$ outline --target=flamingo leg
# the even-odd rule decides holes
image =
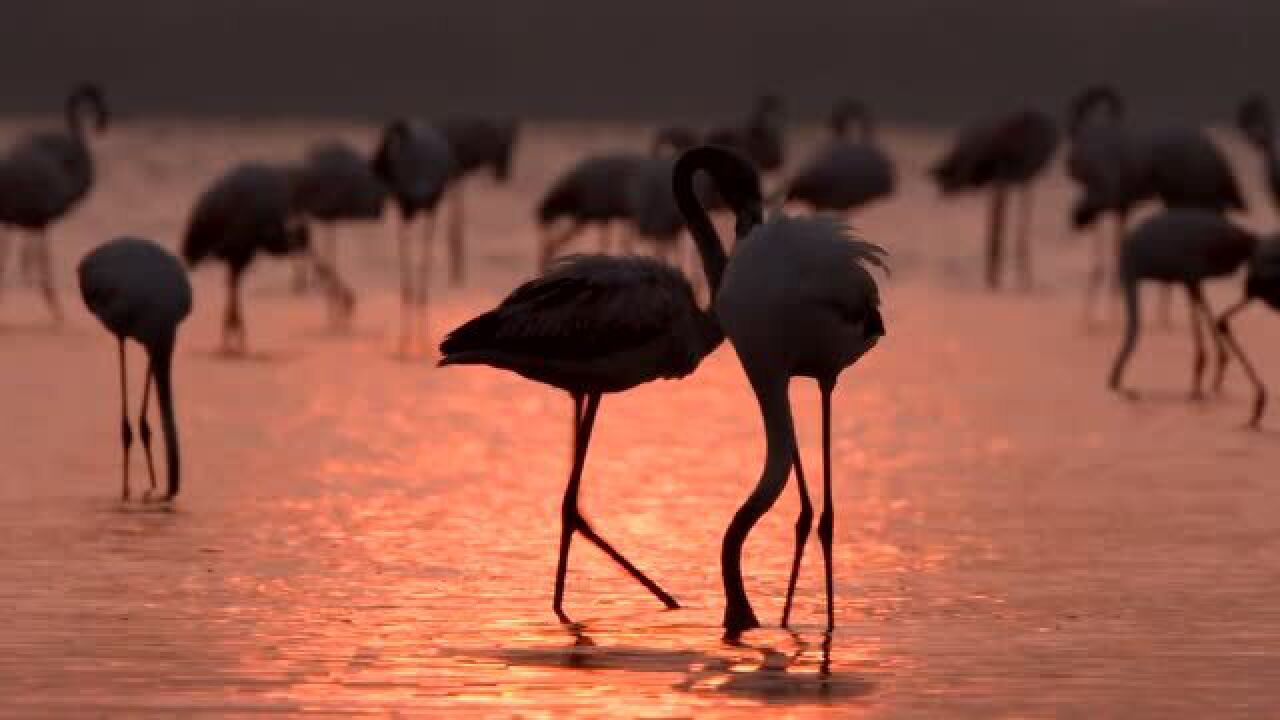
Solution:
[[[1267,392],[1265,386],[1233,334],[1230,325],[1230,318],[1250,303],[1250,298],[1246,297],[1223,314],[1217,322],[1217,329],[1229,350],[1235,355],[1255,389],[1255,397],[1253,411],[1248,426],[1254,429],[1259,428],[1267,403]]]
[[[243,353],[245,349],[245,343],[243,323],[240,304],[240,290],[242,269],[230,268],[228,279],[228,301],[223,328],[223,351],[230,354]]]
[[[1200,312],[1200,317],[1214,345],[1215,353],[1215,362],[1213,388],[1215,392],[1220,390],[1226,366],[1229,361],[1229,356],[1225,341],[1220,332],[1218,332],[1214,314],[1208,305],[1202,293],[1198,292],[1194,298],[1193,307]]]
[[[1127,277],[1122,279],[1122,286],[1125,315],[1125,324],[1123,340],[1111,370],[1108,383],[1110,389],[1129,399],[1136,399],[1137,394],[1123,387],[1123,376],[1140,334],[1141,322],[1140,294],[1136,279]]]
[[[355,296],[349,285],[341,278],[332,262],[318,253],[312,252],[309,259],[316,276],[321,282],[325,290],[331,325],[339,328],[349,322],[355,303]]]
[[[1033,202],[1032,184],[1028,183],[1021,188],[1019,192],[1021,200],[1019,207],[1020,212],[1019,219],[1018,244],[1016,250],[1020,281],[1023,290],[1028,291],[1032,288],[1033,282],[1031,238],[1030,240]]]
[[[464,219],[465,215],[463,191],[463,178],[458,178],[454,183],[449,193],[450,209],[448,231],[448,241],[450,261],[450,282],[453,287],[460,287],[465,281],[466,259],[464,239]]]
[[[39,267],[39,283],[43,295],[56,324],[61,324],[63,316],[53,281],[51,251],[47,232],[41,230],[37,236],[39,245],[37,259]]]
[[[1087,326],[1092,325],[1096,317],[1095,314],[1097,297],[1106,277],[1106,240],[1100,228],[1095,228],[1092,234],[1092,266],[1089,272],[1086,287],[1084,311],[1084,321]]]
[[[989,231],[986,264],[986,282],[989,289],[994,290],[999,290],[1004,251],[1003,242],[1006,199],[1008,190],[1002,182],[993,189],[989,220]]]
[[[834,381],[823,381],[821,385],[822,413],[823,477],[823,509],[819,518],[817,531],[823,551],[827,607],[827,631],[833,630],[835,625],[834,610],[833,555],[834,521],[834,513],[831,474],[831,398],[834,388]]]
[[[794,464],[796,472],[800,509],[795,528],[796,539],[792,566],[780,625],[785,628],[788,624],[805,547],[812,527],[813,509],[803,471],[800,451],[797,443]]]
[[[434,211],[424,217],[421,242],[422,246],[417,268],[416,291],[416,304],[422,336],[424,343],[429,336],[428,327],[428,296],[433,258],[433,247],[436,216]]]
[[[408,218],[402,216],[397,228],[397,242],[401,281],[401,313],[400,346],[402,354],[408,354],[412,351],[413,329],[410,309],[414,301],[415,294],[413,286],[412,259],[411,247],[408,234]]]
[[[144,384],[144,390],[138,424],[141,443],[144,450],[148,472],[149,488],[144,495],[144,500],[150,499],[156,488],[156,483],[151,442],[152,434],[148,419],[149,402],[152,383],[153,373],[150,360],[147,367]]]
[[[562,622],[570,622],[563,610],[564,587],[572,535],[575,530],[598,547],[652,593],[669,608],[678,608],[678,603],[596,533],[582,515],[578,507],[578,495],[588,447],[601,396],[597,393],[590,393],[586,397],[582,420],[577,426],[575,434],[573,467],[562,505],[562,529],[553,605],[553,609]],[[575,394],[575,407],[582,404],[581,395]]]
[[[127,378],[125,340],[122,335],[119,339],[119,354],[121,393],[123,465],[122,474],[122,489],[121,500],[126,502],[130,499],[129,466],[130,451],[133,441],[132,432],[128,417],[127,394]]]
[[[1189,305],[1191,330],[1194,346],[1192,385],[1190,396],[1190,400],[1200,400],[1203,396],[1201,387],[1203,375],[1206,364],[1206,356],[1201,329],[1201,324],[1198,306],[1203,300],[1198,287],[1194,285],[1188,285]]]
[[[1172,305],[1173,299],[1173,288],[1169,285],[1162,285],[1159,291],[1159,295],[1158,314],[1162,328],[1167,330],[1173,327]]]

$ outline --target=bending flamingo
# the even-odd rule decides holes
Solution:
[[[788,393],[792,377],[811,377],[818,381],[822,398],[824,504],[817,528],[824,555],[828,628],[834,627],[833,537],[834,513],[830,463],[831,397],[841,372],[870,350],[885,333],[877,285],[865,265],[884,267],[883,248],[851,238],[847,225],[830,216],[794,218],[780,214],[740,235],[714,304],[715,312],[740,360],[759,402],[766,438],[766,462],[758,485],[734,516],[724,536],[721,558],[726,602],[724,625],[729,638],[760,625],[746,594],[741,567],[743,546],[751,530],[782,494],[791,465],[795,464],[802,507],[796,530],[796,545],[783,620],[786,625],[812,512],[799,461]],[[700,208],[685,209],[692,223]]]
[[[100,245],[84,257],[78,269],[81,292],[86,306],[118,340],[120,366],[123,456],[122,499],[126,501],[130,498],[129,455],[133,437],[129,422],[125,341],[131,338],[143,346],[149,358],[138,425],[146,457],[150,488],[144,497],[149,498],[156,488],[151,448],[151,432],[147,419],[151,386],[154,382],[161,415],[167,465],[167,487],[164,500],[172,500],[181,489],[181,463],[173,400],[171,377],[172,358],[178,325],[189,315],[192,302],[191,286],[181,262],[167,250],[148,240],[122,237]]]

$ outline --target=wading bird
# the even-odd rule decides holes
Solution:
[[[892,194],[895,183],[892,163],[886,153],[875,143],[873,122],[868,111],[861,103],[845,99],[834,108],[830,122],[832,140],[790,180],[785,191],[785,200],[805,203],[817,211],[848,213],[871,202]],[[849,138],[850,124],[857,126],[857,138]]]
[[[1127,230],[1128,218],[1133,208],[1149,195],[1145,166],[1138,143],[1124,123],[1124,104],[1114,89],[1106,86],[1095,86],[1086,89],[1073,100],[1068,111],[1067,125],[1070,142],[1066,163],[1069,176],[1080,186],[1081,192],[1072,209],[1071,219],[1074,229],[1083,230],[1095,226],[1100,218],[1109,214],[1114,218],[1113,247],[1109,248],[1100,230],[1094,232],[1091,269],[1086,287],[1084,314],[1086,322],[1092,322],[1097,297],[1106,280],[1108,267],[1118,255],[1119,249]]]
[[[388,192],[385,185],[374,172],[370,161],[354,148],[343,142],[324,142],[310,148],[303,162],[292,174],[292,201],[294,210],[315,222],[322,231],[316,233],[314,252],[337,273],[338,267],[337,223],[381,219]],[[296,269],[304,279],[311,266],[310,257],[298,256]]]
[[[775,95],[766,94],[759,97],[743,125],[717,128],[710,131],[705,139],[708,144],[736,150],[753,162],[761,172],[770,173],[780,170],[785,162],[785,142],[783,124],[784,107],[781,98]]]
[[[438,123],[438,127],[448,141],[452,157],[452,168],[448,192],[449,217],[447,237],[450,258],[449,275],[451,284],[457,286],[465,282],[466,266],[466,250],[464,240],[465,213],[463,187],[467,177],[489,169],[495,182],[504,184],[509,180],[518,134],[518,124],[510,119],[497,120],[475,117],[453,117]]]
[[[228,269],[228,301],[223,326],[223,351],[242,355],[247,349],[240,298],[242,275],[260,251],[278,256],[308,254],[330,298],[330,307],[337,306],[348,317],[355,303],[352,293],[322,258],[316,257],[310,248],[308,226],[293,212],[291,172],[283,168],[247,162],[235,167],[215,181],[199,198],[192,212],[184,238],[182,253],[189,266],[195,267],[207,259],[216,259],[226,264]]]
[[[1123,373],[1136,344],[1140,329],[1139,283],[1144,280],[1183,286],[1187,292],[1190,304],[1190,323],[1194,347],[1191,399],[1202,398],[1201,384],[1206,361],[1202,327],[1207,330],[1216,347],[1219,375],[1225,362],[1226,349],[1216,327],[1215,319],[1203,296],[1202,285],[1205,280],[1232,274],[1250,259],[1257,244],[1255,236],[1213,211],[1197,209],[1178,209],[1166,211],[1143,222],[1126,237],[1120,249],[1118,269],[1125,307],[1125,334],[1110,374],[1109,388],[1130,398],[1136,398],[1137,394],[1123,387]]]
[[[436,211],[452,172],[452,155],[447,138],[436,128],[413,121],[396,120],[385,128],[373,161],[374,170],[388,188],[401,214],[397,240],[401,277],[401,294],[402,304],[400,346],[403,353],[413,352],[415,330],[420,330],[424,343],[428,335],[427,320],[428,290],[433,252],[433,239]],[[408,233],[410,222],[422,215],[422,237],[416,262]]]
[[[1005,209],[1007,197],[1012,190],[1020,190],[1022,210],[1015,251],[1021,284],[1028,289],[1032,283],[1030,236],[1032,184],[1048,164],[1057,146],[1058,134],[1052,120],[1040,111],[1023,110],[965,130],[939,162],[930,170],[941,191],[947,195],[967,190],[990,190],[991,201],[985,277],[989,289],[1000,287],[1004,254]]]
[[[1265,410],[1267,398],[1266,388],[1252,364],[1245,355],[1230,326],[1230,319],[1256,298],[1275,310],[1280,311],[1280,237],[1275,235],[1260,240],[1257,248],[1249,263],[1243,299],[1226,311],[1218,320],[1217,328],[1227,346],[1240,362],[1255,389],[1255,401],[1249,425],[1255,429],[1259,426]],[[1226,363],[1219,368],[1216,385],[1220,388]]]
[[[20,270],[34,269],[44,298],[56,321],[61,321],[62,313],[53,281],[51,253],[48,231],[49,226],[61,219],[87,195],[94,181],[93,164],[85,129],[85,116],[90,118],[96,131],[101,132],[107,128],[108,113],[102,92],[95,85],[85,84],[76,88],[66,101],[67,130],[35,133],[22,139],[0,159],[0,224],[18,228],[30,234],[20,253]],[[0,236],[0,280],[2,280],[7,251],[7,238]]]
[[[191,286],[181,262],[168,251],[151,241],[129,237],[121,237],[102,244],[83,258],[78,269],[80,288],[86,306],[118,340],[120,368],[123,454],[122,501],[130,498],[129,457],[133,436],[129,421],[125,341],[131,338],[142,345],[149,357],[138,426],[146,458],[150,487],[143,499],[149,499],[157,487],[151,450],[151,431],[147,418],[151,386],[155,383],[166,453],[167,485],[164,501],[172,500],[181,489],[181,465],[171,380],[172,359],[178,326],[190,312],[192,300]]]
[[[558,253],[590,225],[599,228],[599,251],[606,254],[611,250],[610,227],[613,222],[630,220],[630,196],[632,179],[638,168],[644,165],[648,158],[636,153],[611,153],[589,156],[581,160],[556,180],[544,195],[537,209],[536,218],[541,231],[539,255],[539,269],[544,272]]]
[[[746,595],[741,568],[743,546],[751,530],[780,496],[793,463],[796,467],[802,511],[796,527],[796,545],[783,620],[785,625],[813,512],[800,466],[788,393],[792,377],[816,378],[822,395],[824,505],[817,526],[824,556],[828,629],[834,627],[833,568],[834,513],[830,463],[831,397],[840,373],[873,347],[884,332],[878,289],[866,265],[884,267],[883,248],[851,238],[846,224],[829,215],[797,218],[778,215],[740,235],[714,304],[715,313],[738,356],[759,402],[766,438],[766,460],[759,483],[734,516],[724,536],[721,559],[726,602],[724,625],[729,638],[760,625]],[[681,203],[692,228],[710,227],[700,206]]]
[[[564,585],[571,538],[576,531],[600,548],[669,608],[677,607],[676,601],[597,535],[578,510],[578,495],[589,442],[602,394],[620,392],[660,378],[674,379],[689,375],[724,338],[711,312],[699,308],[689,282],[672,267],[650,258],[577,255],[562,259],[541,276],[517,288],[497,307],[460,326],[441,343],[442,365],[490,365],[566,391],[574,399],[573,464],[562,507],[562,526],[553,607],[563,622],[568,620],[563,610]],[[719,150],[696,149],[685,154],[674,169],[674,191],[682,209],[697,207],[691,180],[696,171],[706,171],[738,211],[738,229],[743,232],[759,221],[761,199],[758,179],[745,162]],[[687,214],[713,296],[727,263],[724,248],[705,214]]]

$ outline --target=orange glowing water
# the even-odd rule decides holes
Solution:
[[[367,145],[375,130],[355,127],[142,125],[113,132],[100,146],[101,183],[85,207],[55,233],[62,294],[72,312],[65,328],[49,332],[33,295],[8,282],[0,312],[0,715],[379,714],[556,717],[568,714],[650,717],[823,716],[1261,716],[1280,710],[1280,514],[1277,433],[1240,431],[1248,399],[1238,373],[1224,398],[1192,406],[1181,401],[1191,361],[1180,304],[1175,331],[1150,330],[1132,367],[1132,383],[1152,397],[1133,405],[1106,394],[1102,381],[1117,340],[1115,317],[1093,332],[1081,327],[1078,303],[1085,251],[1064,226],[1070,190],[1058,175],[1043,183],[1035,224],[1041,285],[1034,294],[991,297],[977,289],[981,203],[941,204],[920,176],[942,137],[899,130],[887,138],[901,163],[902,195],[861,218],[861,231],[893,252],[896,274],[883,284],[888,338],[845,377],[835,402],[837,633],[822,636],[821,557],[815,542],[806,557],[793,634],[769,626],[732,647],[720,642],[719,541],[727,520],[756,480],[764,447],[753,399],[727,347],[687,381],[655,383],[604,401],[584,480],[583,507],[599,530],[686,606],[669,613],[585,543],[574,544],[566,609],[581,624],[563,628],[550,612],[559,502],[567,469],[570,401],[561,394],[488,368],[440,369],[395,358],[394,246],[381,225],[343,231],[342,264],[363,294],[352,333],[328,333],[318,299],[291,297],[287,264],[264,263],[253,272],[246,306],[253,357],[236,361],[213,355],[222,300],[220,270],[196,273],[197,309],[183,330],[175,376],[186,463],[186,488],[172,513],[119,504],[114,345],[75,300],[70,268],[87,247],[114,234],[134,231],[174,245],[194,193],[229,162],[243,157],[291,159],[311,140],[338,132]],[[437,287],[431,320],[437,334],[493,303],[530,270],[535,239],[528,219],[540,188],[584,150],[644,146],[640,132],[615,128],[534,129],[509,189],[476,182],[470,194],[473,278],[465,290]],[[791,488],[748,543],[749,588],[763,620],[776,627],[790,555],[797,501]],[[1238,324],[1264,375],[1280,384],[1280,318],[1256,309]],[[798,382],[794,394],[812,488],[821,487],[816,391]],[[1236,293],[1229,282],[1212,293],[1219,306]],[[1252,180],[1257,167],[1238,153],[1240,173]],[[141,358],[135,351],[133,389],[140,389]],[[146,485],[140,459],[133,466],[136,487]]]

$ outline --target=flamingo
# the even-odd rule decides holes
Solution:
[[[339,140],[315,144],[309,149],[303,162],[293,173],[292,203],[295,210],[316,222],[324,231],[317,239],[316,255],[322,258],[336,273],[338,260],[336,223],[357,220],[376,220],[382,216],[388,192],[387,188],[374,172],[370,162],[358,150]],[[299,267],[303,272],[311,266],[308,258],[299,255]]]
[[[1167,127],[1141,131],[1130,130],[1125,123],[1125,104],[1117,91],[1107,84],[1089,87],[1072,102],[1068,120],[1073,142],[1067,170],[1085,191],[1073,210],[1073,224],[1079,229],[1089,226],[1104,212],[1116,215],[1116,249],[1125,235],[1129,211],[1146,199],[1156,199],[1168,209],[1202,209],[1220,213],[1245,209],[1245,202],[1225,157],[1199,128]],[[1095,244],[1094,264],[1086,294],[1086,317],[1092,314],[1094,300],[1105,274],[1105,256],[1099,244]],[[1169,324],[1170,288],[1166,286],[1161,296],[1161,314]],[[1105,119],[1098,118],[1098,110],[1105,109]]]
[[[1032,197],[1031,185],[1047,166],[1057,146],[1058,134],[1052,120],[1041,111],[1023,110],[966,129],[931,171],[942,192],[948,194],[971,189],[990,189],[991,197],[988,244],[986,256],[986,281],[989,288],[999,289],[1004,250],[1003,241],[1006,199],[1011,190],[1021,190],[1022,210],[1016,258],[1022,285],[1028,289],[1032,282],[1029,230]]]
[[[85,116],[89,115],[97,132],[105,131],[108,123],[108,110],[101,90],[93,84],[84,84],[77,87],[66,100],[66,132],[49,131],[32,134],[17,142],[0,161],[0,224],[17,227],[31,234],[21,253],[22,270],[34,265],[44,300],[57,323],[63,318],[53,281],[51,253],[48,236],[48,227],[67,215],[90,191],[94,179],[92,159],[85,130]],[[7,250],[7,238],[0,238],[0,278],[2,278]]]
[[[715,313],[738,356],[759,403],[766,436],[766,460],[759,483],[734,516],[724,535],[721,558],[726,604],[723,624],[730,639],[759,624],[744,587],[741,565],[743,547],[752,528],[774,504],[784,488],[791,465],[796,468],[802,510],[796,527],[796,544],[782,622],[785,627],[813,513],[798,456],[788,394],[793,377],[811,377],[818,381],[822,399],[824,505],[817,527],[824,555],[828,630],[834,627],[833,568],[834,513],[830,466],[831,397],[841,372],[869,351],[884,334],[878,288],[866,265],[884,267],[884,249],[852,238],[847,224],[832,216],[790,217],[780,214],[740,235],[714,303]],[[681,206],[692,228],[706,227],[705,212],[685,196]]]
[[[340,307],[344,315],[349,315],[355,302],[352,293],[325,261],[311,252],[308,228],[293,212],[291,172],[284,168],[254,163],[246,163],[234,167],[214,182],[199,198],[192,212],[184,238],[183,256],[192,268],[209,259],[218,259],[228,266],[228,299],[223,328],[223,351],[242,355],[246,350],[244,327],[240,299],[242,275],[260,251],[275,255],[308,254],[331,297],[330,307]]]
[[[621,392],[660,378],[674,379],[689,375],[724,339],[712,313],[699,307],[688,280],[671,266],[643,256],[576,255],[561,259],[539,277],[518,287],[496,308],[473,319],[451,332],[441,345],[441,365],[490,365],[563,390],[574,399],[573,463],[562,506],[561,532],[553,608],[560,620],[569,622],[562,608],[570,542],[576,531],[600,548],[670,609],[679,604],[606,542],[589,525],[578,508],[578,494],[591,433],[603,394]],[[682,156],[674,171],[673,184],[682,209],[698,205],[692,197],[692,177],[699,169],[708,172],[737,209],[739,233],[758,223],[762,199],[757,178],[745,162],[719,150],[695,149]],[[686,211],[713,297],[726,265],[726,253],[706,215],[691,215]]]
[[[412,352],[415,326],[420,325],[425,339],[428,290],[432,257],[432,243],[436,212],[453,170],[452,152],[447,138],[435,127],[408,120],[398,120],[386,125],[373,161],[374,171],[388,187],[401,215],[398,237],[402,304],[400,345],[403,352]],[[423,215],[422,238],[415,270],[412,249],[408,235],[409,224],[419,215]],[[420,316],[420,323],[413,318],[414,309]]]
[[[846,213],[893,193],[895,182],[892,162],[884,151],[875,143],[873,122],[865,106],[855,101],[845,99],[834,108],[830,122],[833,139],[790,180],[785,191],[785,200],[803,202],[816,210]],[[858,126],[858,138],[849,139],[848,128],[851,123]]]
[[[463,194],[463,184],[466,178],[488,168],[496,182],[505,183],[509,180],[514,152],[518,136],[518,124],[512,120],[471,117],[453,117],[436,124],[450,146],[453,162],[448,194],[450,209],[448,229],[448,240],[450,263],[449,273],[451,285],[458,286],[464,282],[466,265],[464,237],[465,212]]]
[[[610,251],[610,223],[631,219],[629,188],[633,174],[647,159],[638,153],[609,153],[589,156],[581,160],[556,180],[544,195],[536,211],[536,218],[542,234],[539,253],[539,269],[545,271],[559,252],[589,226],[597,226],[599,230],[599,249],[603,254]],[[567,220],[569,226],[557,232],[554,226]]]
[[[781,169],[785,162],[785,140],[783,136],[783,119],[784,109],[782,99],[775,95],[766,94],[759,97],[745,123],[739,126],[729,126],[713,129],[707,135],[706,140],[708,144],[734,149],[750,159],[762,172],[771,173]]]
[[[185,269],[175,256],[154,242],[132,237],[120,237],[100,245],[85,256],[78,267],[80,289],[86,306],[118,340],[120,366],[123,458],[122,501],[130,499],[129,455],[133,437],[129,421],[125,343],[129,338],[142,345],[149,358],[138,425],[140,437],[145,453],[150,485],[143,499],[149,499],[156,488],[151,448],[151,432],[147,418],[151,386],[154,381],[161,415],[167,466],[167,484],[164,501],[173,501],[181,487],[181,466],[171,381],[172,358],[178,327],[191,311],[192,293]]]
[[[1260,300],[1273,309],[1280,312],[1280,236],[1272,235],[1259,241],[1257,249],[1250,260],[1246,279],[1244,297],[1220,316],[1216,326],[1230,352],[1238,359],[1255,389],[1255,399],[1249,426],[1255,429],[1259,427],[1265,410],[1267,399],[1266,389],[1256,370],[1245,355],[1230,326],[1230,319],[1255,299]],[[1220,388],[1226,363],[1220,366],[1216,385]]]
[[[1138,285],[1144,280],[1183,286],[1189,296],[1194,352],[1191,399],[1202,398],[1201,383],[1206,361],[1201,325],[1207,329],[1216,347],[1219,377],[1225,364],[1227,351],[1218,332],[1214,317],[1203,296],[1202,285],[1205,280],[1232,274],[1248,261],[1257,244],[1256,236],[1232,223],[1217,212],[1200,209],[1177,209],[1166,211],[1143,222],[1126,237],[1120,249],[1118,270],[1125,304],[1125,334],[1110,374],[1109,388],[1133,400],[1138,394],[1123,387],[1123,375],[1138,338],[1140,321]]]
[[[1115,257],[1126,232],[1129,214],[1149,193],[1143,160],[1136,140],[1124,124],[1125,105],[1115,90],[1107,86],[1093,86],[1080,93],[1072,102],[1068,111],[1068,133],[1071,142],[1067,157],[1067,173],[1082,189],[1072,211],[1072,224],[1078,230],[1089,228],[1105,213],[1114,216],[1114,250],[1107,252],[1102,234],[1095,232],[1092,266],[1087,284],[1084,310],[1086,322],[1091,321],[1097,295],[1104,282],[1108,257]]]

